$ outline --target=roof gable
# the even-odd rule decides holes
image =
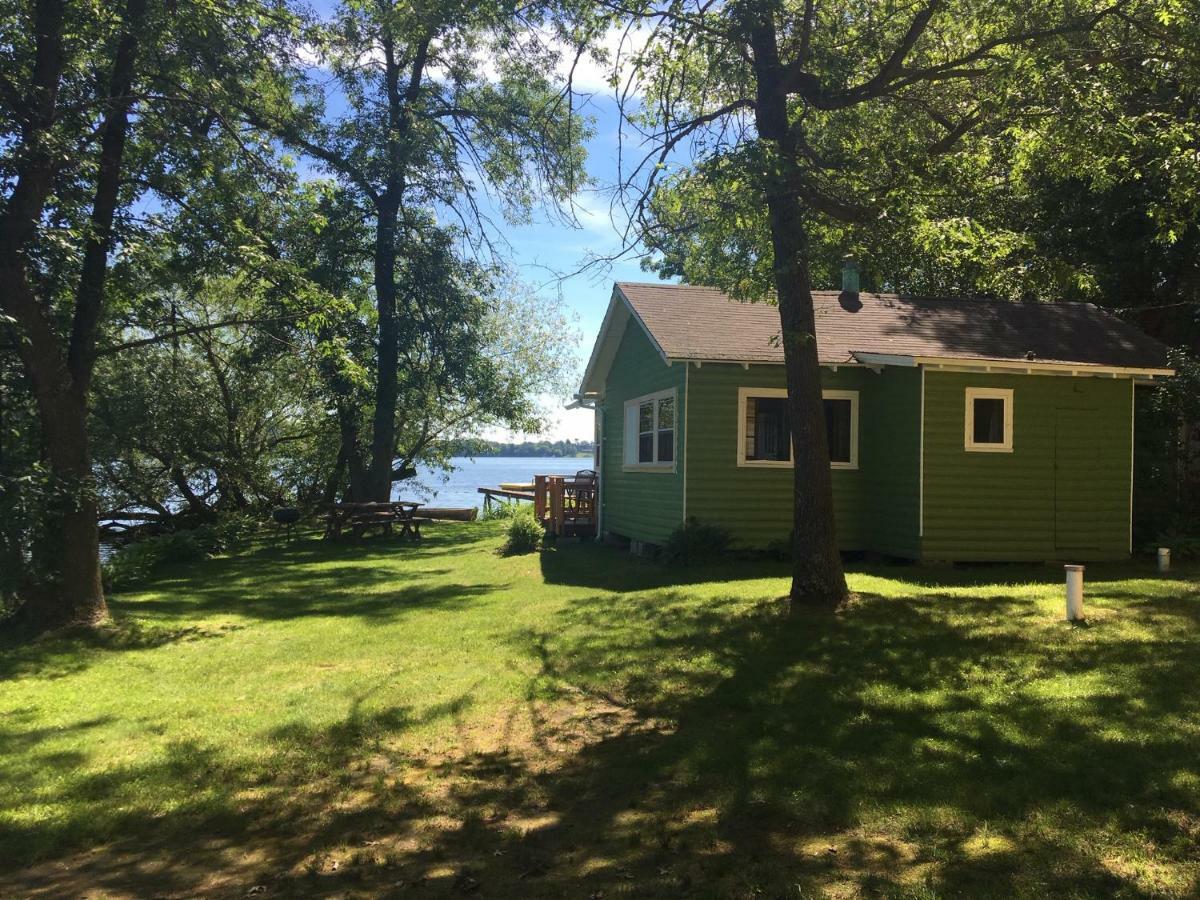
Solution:
[[[631,322],[643,330],[648,340],[668,366],[670,361],[663,348],[642,320],[619,286],[615,286],[594,347],[586,367],[580,390],[580,396],[592,396],[602,393],[604,384],[625,332]]]

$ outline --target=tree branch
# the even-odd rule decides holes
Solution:
[[[155,335],[101,348],[97,351],[96,356],[107,356],[133,349],[173,340],[184,336],[201,334],[227,327],[247,325],[256,326],[276,322],[291,321],[312,314],[316,310],[307,310],[288,315],[262,318],[249,317],[238,317],[174,330],[165,334]]]

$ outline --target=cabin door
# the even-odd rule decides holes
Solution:
[[[1097,517],[1103,511],[1096,509],[1095,492],[1100,443],[1105,439],[1098,429],[1098,409],[1058,408],[1056,412],[1054,470],[1055,548],[1062,551],[1092,549],[1096,547]]]

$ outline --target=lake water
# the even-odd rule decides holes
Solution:
[[[553,474],[572,475],[581,470],[594,468],[593,457],[567,458],[520,457],[483,457],[475,459],[461,457],[452,459],[453,470],[447,471],[420,468],[417,480],[399,483],[393,487],[393,499],[412,499],[440,507],[474,507],[482,509],[484,497],[476,491],[478,487],[496,487],[502,482],[530,482],[535,474]],[[112,552],[112,545],[106,542],[101,545],[101,559],[108,559]]]
[[[482,508],[484,497],[476,491],[478,487],[496,487],[502,482],[531,482],[535,474],[572,475],[581,470],[594,468],[594,460],[590,456],[577,458],[510,457],[453,458],[452,463],[454,468],[446,472],[421,468],[417,480],[396,484],[393,494],[394,499],[417,499],[427,504],[442,507],[473,507]]]

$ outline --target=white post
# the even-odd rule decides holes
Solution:
[[[1066,573],[1066,618],[1069,622],[1082,620],[1084,616],[1083,605],[1083,592],[1084,566],[1080,565],[1064,565]]]
[[[1168,573],[1170,569],[1170,548],[1161,547],[1157,549],[1157,568],[1159,573]]]

